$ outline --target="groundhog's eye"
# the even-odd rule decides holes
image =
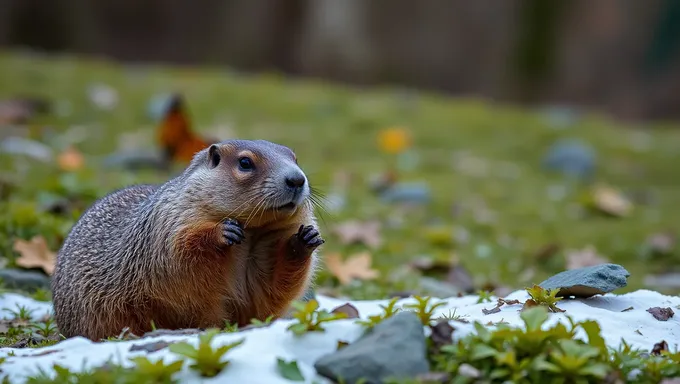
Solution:
[[[247,157],[243,157],[239,158],[239,167],[241,170],[248,171],[253,169],[254,167],[253,163],[251,159]]]

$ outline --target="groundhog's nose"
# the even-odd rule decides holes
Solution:
[[[304,175],[304,174],[297,172],[289,174],[285,177],[285,179],[286,185],[291,188],[300,188],[305,185],[306,179]]]

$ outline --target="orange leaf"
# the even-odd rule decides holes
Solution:
[[[354,279],[367,280],[377,278],[379,274],[377,270],[371,269],[372,256],[366,252],[361,253],[350,256],[347,260],[343,261],[342,257],[337,253],[328,254],[325,259],[326,268],[344,285],[348,284]]]
[[[56,254],[48,249],[45,239],[41,236],[35,236],[29,242],[22,239],[18,239],[15,241],[13,249],[20,254],[20,257],[16,259],[16,264],[21,267],[26,268],[34,268],[38,267],[43,269],[48,275],[52,275],[55,267],[56,259]]]
[[[83,167],[84,161],[83,155],[74,147],[70,146],[63,152],[58,156],[58,163],[61,169],[68,171],[74,171]]]
[[[166,153],[170,156],[172,160],[180,162],[190,162],[195,153],[207,147],[210,144],[192,131],[191,126],[186,114],[183,97],[179,94],[175,94],[172,99],[157,132],[160,144]]]
[[[410,137],[408,133],[405,129],[398,127],[383,130],[379,133],[378,142],[380,147],[384,152],[391,153],[399,153],[403,151],[410,146]]]

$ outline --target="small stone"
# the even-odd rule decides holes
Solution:
[[[452,343],[452,335],[455,329],[454,327],[449,324],[448,320],[444,319],[439,321],[433,326],[431,326],[431,332],[430,338],[436,347],[440,348],[445,345]]]
[[[450,375],[445,372],[428,372],[428,373],[417,375],[415,378],[415,382],[419,384],[443,384],[450,383],[451,379]]]
[[[560,289],[558,296],[563,297],[567,297],[572,296],[582,298],[590,297],[599,294],[603,294],[611,292],[616,289],[625,287],[630,274],[623,266],[608,263],[599,265],[564,271],[545,280],[538,285],[545,289]]]
[[[140,351],[144,351],[148,353],[155,352],[168,347],[171,343],[164,341],[159,341],[143,344],[133,344],[130,348],[130,352]]]
[[[594,150],[589,146],[582,142],[575,140],[564,140],[554,143],[548,150],[543,160],[543,166],[548,169],[559,172],[567,176],[574,177],[578,179],[588,179],[594,173],[596,158]]]
[[[43,289],[50,290],[50,278],[43,273],[31,270],[11,269],[0,269],[0,279],[6,288],[31,291],[37,289]]]
[[[426,291],[430,296],[441,297],[455,297],[466,292],[452,284],[429,277],[421,277],[419,280],[420,291]]]
[[[350,384],[361,382],[368,384],[375,384],[382,383],[389,379],[404,380],[429,372],[429,366],[426,356],[426,342],[422,324],[415,313],[409,312],[400,312],[376,325],[374,329],[353,343],[335,352],[320,358],[314,365],[319,374],[336,382],[340,380],[345,383]]]
[[[346,318],[350,319],[354,319],[359,318],[359,313],[356,307],[349,303],[347,303],[333,309],[331,312],[332,313],[336,314],[340,313],[344,313],[347,317]]]
[[[186,329],[178,329],[174,330],[170,329],[160,329],[145,333],[142,337],[145,338],[149,337],[168,336],[176,336],[193,335],[204,331],[204,329],[194,328],[188,328]]]
[[[460,376],[472,378],[479,378],[481,375],[480,371],[471,365],[466,363],[459,365],[458,373]]]
[[[2,152],[14,155],[23,155],[44,162],[50,162],[54,160],[54,154],[52,149],[46,145],[37,141],[20,137],[11,136],[6,138],[0,142],[0,152]]]
[[[668,351],[668,345],[666,341],[662,340],[654,345],[651,352],[651,355],[659,355],[664,351]]]
[[[422,183],[399,183],[384,191],[381,195],[382,200],[387,203],[397,203],[417,205],[430,203],[431,195],[429,187]]]
[[[309,287],[305,292],[302,298],[301,297],[301,301],[306,302],[308,302],[315,299],[316,298],[315,293],[315,291],[313,287]]]
[[[658,307],[653,307],[646,310],[656,319],[660,321],[666,321],[672,317],[674,316],[674,311],[669,307],[664,308]]]

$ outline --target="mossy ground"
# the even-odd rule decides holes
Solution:
[[[334,173],[347,170],[356,176],[350,184],[346,211],[336,214],[322,214],[321,229],[326,241],[325,252],[339,251],[346,255],[362,248],[345,246],[329,232],[330,226],[347,219],[377,219],[386,222],[395,209],[380,202],[367,186],[365,177],[385,171],[396,159],[377,148],[376,137],[381,130],[396,126],[409,128],[419,160],[414,169],[400,172],[400,180],[427,182],[433,195],[431,205],[405,214],[402,228],[383,228],[384,246],[372,252],[374,267],[381,271],[381,278],[341,289],[354,298],[383,298],[388,292],[413,288],[418,276],[389,280],[390,273],[419,255],[446,257],[454,251],[480,287],[487,283],[523,289],[565,268],[563,253],[537,260],[535,253],[548,243],[557,243],[565,249],[594,245],[602,255],[625,266],[632,274],[623,292],[642,288],[644,276],[677,265],[678,255],[652,259],[642,251],[647,236],[660,231],[677,230],[680,202],[679,173],[677,165],[680,131],[672,124],[626,125],[595,114],[587,114],[570,127],[558,130],[537,110],[493,104],[481,100],[453,98],[386,87],[359,89],[312,80],[295,80],[274,74],[245,75],[218,68],[174,68],[159,66],[127,66],[102,60],[60,56],[41,57],[15,52],[0,53],[0,97],[31,95],[47,97],[54,102],[58,112],[32,121],[29,136],[62,151],[66,135],[82,134],[85,138],[75,145],[87,158],[84,168],[74,172],[60,171],[55,162],[46,164],[20,156],[0,154],[3,178],[16,185],[0,203],[0,254],[12,264],[17,255],[12,248],[15,239],[43,235],[52,249],[57,250],[71,226],[86,206],[110,191],[134,183],[164,181],[180,170],[180,166],[170,172],[112,170],[100,166],[101,158],[135,144],[155,150],[155,124],[147,115],[148,100],[161,92],[182,91],[197,132],[213,132],[216,126],[228,126],[239,138],[272,140],[294,148],[313,185],[330,193]],[[594,214],[574,215],[588,189],[584,183],[566,183],[560,175],[547,173],[539,167],[546,148],[559,138],[578,138],[596,148],[598,168],[596,180],[613,186],[628,194],[652,196],[636,205],[630,217],[614,218]],[[467,241],[457,241],[449,248],[436,246],[428,239],[426,227],[435,223],[448,229],[465,229],[469,235]],[[87,96],[88,86],[99,83],[113,87],[120,97],[116,109],[98,110]],[[455,151],[480,158],[487,169],[482,175],[452,167]],[[52,199],[67,196],[77,202],[67,215],[46,213],[40,208]],[[480,200],[496,218],[489,224],[477,221]],[[551,200],[550,187],[565,185],[568,191],[562,200]],[[321,272],[318,283],[330,287],[336,284],[327,272]],[[124,134],[135,133],[138,138],[124,144]],[[461,208],[459,216],[451,213],[454,206]],[[638,149],[639,142],[646,141],[646,149]]]

